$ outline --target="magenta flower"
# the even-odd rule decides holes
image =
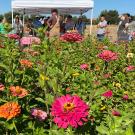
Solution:
[[[113,93],[111,90],[109,90],[102,94],[103,97],[110,98],[112,97]]]
[[[78,126],[82,126],[84,122],[88,121],[87,120],[88,112],[89,108],[87,104],[77,96],[65,95],[67,96],[63,96],[56,99],[52,105],[51,111],[51,115],[54,117],[53,121],[57,124],[59,128],[67,128],[69,126],[73,126],[71,127],[77,128]]]
[[[126,67],[126,72],[134,71],[135,70],[135,66],[129,65],[130,66]]]
[[[19,39],[20,39],[20,36],[16,34],[8,34],[8,37],[11,39],[16,39],[14,40]]]
[[[44,121],[47,117],[47,113],[46,112],[36,108],[34,108],[31,110],[31,114],[32,116],[40,121]]]
[[[118,58],[118,57],[117,53],[115,53],[109,50],[103,50],[99,55],[98,53],[98,57],[107,62],[114,61],[112,60],[117,60]]]
[[[73,32],[69,32],[64,34],[60,37],[60,40],[68,42],[73,42],[71,43],[76,42],[80,42],[84,39],[83,38],[79,33]]]
[[[82,70],[87,70],[89,66],[88,64],[81,64],[80,67]]]
[[[123,96],[123,100],[128,100],[129,98],[130,97],[126,94],[124,95]]]
[[[121,116],[120,112],[119,112],[115,110],[113,110],[112,113],[113,116]]]

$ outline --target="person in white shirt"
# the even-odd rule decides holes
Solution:
[[[104,16],[101,16],[100,21],[97,26],[98,28],[97,33],[97,37],[99,41],[102,41],[104,39],[106,31],[107,23],[107,21],[106,21]]]

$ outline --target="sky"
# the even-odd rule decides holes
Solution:
[[[133,15],[135,15],[135,0],[94,0],[95,2],[94,14],[94,18],[98,17],[101,11],[104,10],[117,10],[120,14],[124,13],[128,13],[127,12]],[[2,14],[11,10],[11,0],[0,0],[0,14]],[[90,12],[89,12],[85,14],[88,16],[86,17],[90,17]]]

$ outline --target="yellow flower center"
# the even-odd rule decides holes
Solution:
[[[64,104],[64,110],[66,111],[70,111],[74,108],[74,104],[69,102],[68,102]]]
[[[16,91],[14,91],[18,94],[21,94],[22,92],[21,88],[17,87],[16,86]]]

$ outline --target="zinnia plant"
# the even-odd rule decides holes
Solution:
[[[28,91],[23,88],[19,86],[10,86],[10,90],[12,95],[15,96],[20,97],[18,98],[22,98],[26,96],[27,94],[28,96]]]
[[[112,60],[117,60],[118,58],[118,54],[109,50],[106,50],[102,51],[99,55],[98,53],[98,57],[107,62],[114,61]]]
[[[103,97],[110,98],[112,97],[113,93],[111,90],[109,90],[102,94]]]
[[[46,112],[41,110],[41,109],[34,108],[31,110],[31,114],[32,116],[40,121],[44,121],[47,117],[47,113]]]
[[[70,42],[74,42],[72,43],[76,42],[80,42],[84,39],[83,38],[79,33],[72,32],[67,33],[64,34],[59,38],[63,41]]]
[[[28,60],[22,59],[21,61],[20,59],[20,64],[25,67],[31,68],[33,64],[32,62]]]
[[[0,106],[0,117],[4,118],[8,120],[13,118],[17,116],[21,113],[21,107],[18,103],[14,102],[9,102],[5,103],[5,104]]]
[[[1,82],[0,84],[0,91],[2,91],[6,88],[5,87]]]
[[[81,64],[80,67],[82,70],[87,70],[89,67],[89,65],[87,64]]]
[[[82,126],[84,122],[88,121],[87,120],[88,112],[89,108],[87,104],[77,96],[65,95],[67,96],[63,96],[56,99],[52,105],[51,112],[51,114],[54,118],[54,122],[59,126],[57,127],[66,128],[69,126],[73,126],[71,127],[77,128],[78,126]]]
[[[8,34],[8,38],[12,39],[16,39],[14,40],[19,39],[20,39],[20,36],[16,34]]]

